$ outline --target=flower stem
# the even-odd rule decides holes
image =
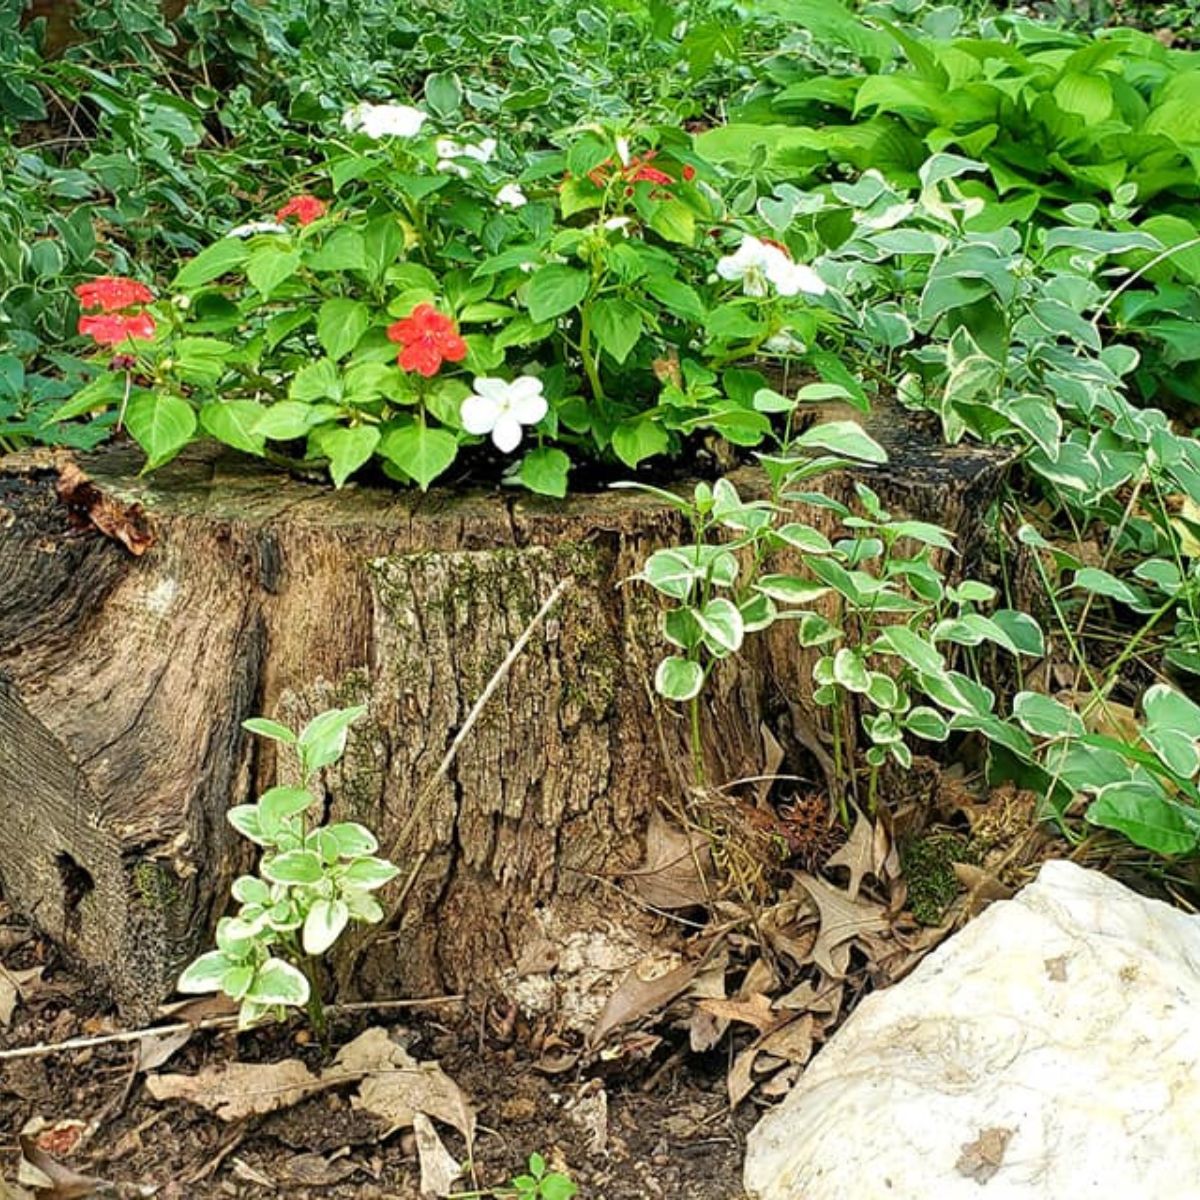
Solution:
[[[592,351],[591,305],[585,304],[582,309],[581,316],[580,351],[586,375],[595,400],[602,403],[606,400],[599,374],[597,358]]]
[[[696,695],[689,703],[690,713],[690,732],[694,782],[697,787],[703,787],[705,782],[705,769],[701,729],[700,695]]]

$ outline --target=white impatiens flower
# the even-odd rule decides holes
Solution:
[[[504,205],[516,208],[524,206],[528,201],[519,184],[510,182],[501,187],[497,193],[495,199],[497,204]]]
[[[717,265],[717,274],[724,279],[742,282],[745,294],[756,297],[766,297],[773,287],[782,296],[793,296],[802,292],[813,295],[823,295],[827,289],[824,281],[809,266],[795,263],[787,252],[779,247],[746,234],[736,252],[720,259]]]
[[[229,230],[225,236],[237,238],[244,238],[260,234],[272,233],[276,234],[289,232],[285,225],[271,220],[256,220],[241,224]]]
[[[511,453],[522,441],[523,427],[535,425],[545,417],[548,407],[541,380],[529,375],[523,375],[510,382],[497,378],[480,377],[474,380],[474,392],[462,402],[460,414],[463,427],[469,434],[490,435],[495,447],[505,453]]]
[[[351,107],[343,114],[342,123],[345,128],[353,132],[362,132],[374,139],[389,137],[411,138],[418,134],[427,119],[427,114],[412,106],[394,103],[374,104],[362,102]]]

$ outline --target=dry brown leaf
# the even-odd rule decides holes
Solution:
[[[843,846],[826,860],[825,869],[840,866],[849,870],[848,896],[851,901],[856,900],[864,876],[876,873],[875,831],[870,822],[860,813],[849,838]]]
[[[760,1094],[769,1099],[778,1099],[786,1095],[794,1085],[802,1072],[802,1067],[796,1064],[792,1064],[785,1067],[760,1085]]]
[[[359,1169],[358,1164],[345,1156],[328,1158],[318,1153],[302,1153],[278,1163],[275,1169],[276,1183],[283,1186],[304,1187],[330,1187],[345,1180]]]
[[[24,1002],[40,982],[44,967],[40,966],[19,970],[10,970],[0,965],[0,1027],[7,1028],[13,1017],[18,1001]]]
[[[330,1084],[315,1075],[299,1059],[288,1059],[273,1063],[224,1063],[207,1066],[195,1075],[170,1074],[148,1076],[146,1082],[147,1089],[156,1101],[183,1100],[213,1111],[223,1121],[233,1121],[278,1110],[293,1105]]]
[[[844,977],[848,965],[849,941],[860,934],[881,931],[889,927],[883,907],[863,900],[852,901],[846,894],[819,879],[801,874],[800,881],[818,908],[820,919],[820,927],[812,953],[813,961],[827,974],[836,978]]]
[[[688,996],[700,999],[726,999],[726,975],[728,967],[728,951],[723,947],[708,965],[698,973],[688,990]],[[704,1053],[716,1045],[728,1027],[729,1022],[697,1007],[692,1012],[689,1018],[689,1044],[694,1053]]]
[[[755,1081],[753,1073],[754,1064],[758,1054],[758,1045],[756,1043],[747,1047],[736,1056],[727,1075],[727,1091],[731,1109],[736,1108],[754,1087]]]
[[[964,910],[970,917],[977,916],[993,901],[1010,899],[1014,893],[1012,889],[1003,883],[991,872],[974,864],[964,863],[953,863],[952,867],[955,877],[967,893],[963,903]]]
[[[71,511],[73,517],[81,524],[90,524],[106,536],[121,543],[133,556],[142,556],[154,543],[154,536],[144,510],[139,504],[125,505],[103,492],[74,462],[62,466],[56,485],[57,495]]]
[[[420,1167],[420,1191],[423,1196],[447,1197],[452,1193],[455,1181],[462,1175],[463,1168],[449,1152],[438,1135],[431,1121],[423,1113],[417,1112],[412,1119]]]
[[[680,995],[692,982],[703,965],[703,961],[683,962],[670,969],[660,970],[662,959],[649,956],[635,965],[626,975],[610,997],[598,1018],[589,1038],[589,1044],[594,1047],[615,1029],[653,1014]]]
[[[756,790],[756,798],[760,806],[767,806],[768,798],[776,776],[786,757],[785,751],[772,731],[765,723],[760,723],[760,730],[763,746],[763,764],[761,774],[763,778],[758,783]]]
[[[811,1057],[813,1052],[816,1024],[813,1015],[806,1013],[795,1017],[784,1025],[768,1033],[761,1039],[759,1048],[762,1052],[783,1059],[792,1064],[805,1065]]]
[[[238,1179],[273,1191],[277,1189],[277,1184],[274,1179],[257,1170],[240,1158],[236,1157],[232,1161],[232,1174]]]
[[[7,1182],[0,1177],[0,1200],[35,1200],[34,1194],[16,1184]]]
[[[702,834],[686,832],[669,823],[656,809],[650,815],[646,835],[645,862],[629,877],[638,896],[646,903],[654,907],[668,910],[694,907],[705,903],[710,895],[705,881],[711,877],[711,856],[708,841]]]
[[[772,1010],[771,1002],[765,995],[757,994],[746,999],[721,1000],[717,999],[704,999],[699,1002],[699,1008],[713,1015],[727,1020],[750,1025],[762,1032],[770,1030],[780,1023],[781,1017]]]
[[[153,1071],[164,1065],[191,1040],[195,1029],[186,1029],[144,1038],[137,1043],[136,1062],[136,1069],[142,1073]]]
[[[1002,1126],[981,1130],[975,1141],[963,1145],[961,1154],[956,1163],[956,1171],[980,1184],[986,1184],[1001,1168],[1007,1146],[1016,1131]]]
[[[474,1140],[476,1113],[463,1092],[436,1062],[416,1062],[397,1046],[406,1061],[397,1061],[393,1066],[366,1074],[359,1086],[358,1094],[352,1101],[353,1107],[371,1113],[386,1122],[393,1130],[412,1126],[416,1115],[423,1113],[459,1130],[470,1145]]]

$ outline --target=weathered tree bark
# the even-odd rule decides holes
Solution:
[[[113,506],[140,505],[155,540],[141,557],[77,521],[56,492],[58,472],[45,458],[0,459],[0,796],[7,822],[0,840],[0,881],[7,897],[74,954],[104,972],[128,1015],[142,1016],[167,993],[179,966],[204,946],[227,901],[229,880],[252,860],[223,817],[288,768],[239,725],[259,712],[297,723],[334,703],[368,702],[369,715],[352,733],[345,763],[327,779],[327,810],[372,826],[389,847],[494,669],[560,578],[573,583],[505,679],[399,853],[402,869],[424,862],[390,934],[376,941],[353,981],[358,991],[419,994],[486,983],[566,930],[619,926],[626,939],[642,936],[638,913],[604,881],[640,862],[646,817],[660,797],[676,795],[687,758],[685,720],[651,700],[650,679],[658,653],[656,601],[647,588],[622,586],[651,550],[683,536],[679,515],[653,498],[627,493],[575,496],[561,503],[505,494],[406,493],[367,487],[334,490],[272,473],[259,464],[197,452],[144,479],[128,449],[110,448],[80,463]],[[714,781],[754,773],[761,765],[761,722],[809,697],[811,664],[785,623],[719,672],[706,699],[706,759]],[[978,449],[933,449],[902,423],[878,435],[893,447],[894,462],[870,478],[889,504],[954,529],[968,562],[979,547],[980,519],[1003,474],[1004,458]]]

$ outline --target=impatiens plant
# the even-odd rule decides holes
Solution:
[[[207,436],[280,463],[325,463],[338,486],[373,461],[390,479],[426,487],[455,463],[551,495],[564,495],[571,465],[584,459],[627,469],[716,435],[737,446],[754,447],[771,431],[773,418],[752,405],[774,365],[810,344],[819,331],[847,320],[818,270],[805,264],[813,245],[805,233],[786,241],[762,238],[727,209],[688,136],[674,129],[643,134],[594,125],[576,132],[561,147],[521,158],[476,127],[445,128],[442,119],[410,104],[359,104],[346,113],[320,177],[268,217],[243,223],[183,265],[173,284],[174,300],[140,308],[141,334],[122,390],[102,376],[63,406],[59,419],[92,415],[125,403],[129,430],[156,468],[197,437]]]
[[[310,721],[299,734],[273,721],[257,718],[246,721],[244,727],[294,752],[302,785],[272,787],[253,804],[234,807],[226,815],[236,830],[264,850],[256,874],[239,876],[232,886],[232,896],[241,905],[235,915],[221,918],[216,929],[217,949],[201,955],[182,973],[177,986],[182,993],[223,992],[240,1004],[239,1024],[243,1029],[273,1015],[281,1019],[288,1008],[305,1008],[316,1031],[324,1041],[325,1021],[319,978],[320,961],[350,923],[378,923],[384,912],[372,893],[396,876],[396,867],[376,855],[377,839],[358,822],[317,823],[309,815],[315,803],[311,789],[321,770],[337,762],[344,752],[349,727],[366,712],[364,707],[328,710]]]

